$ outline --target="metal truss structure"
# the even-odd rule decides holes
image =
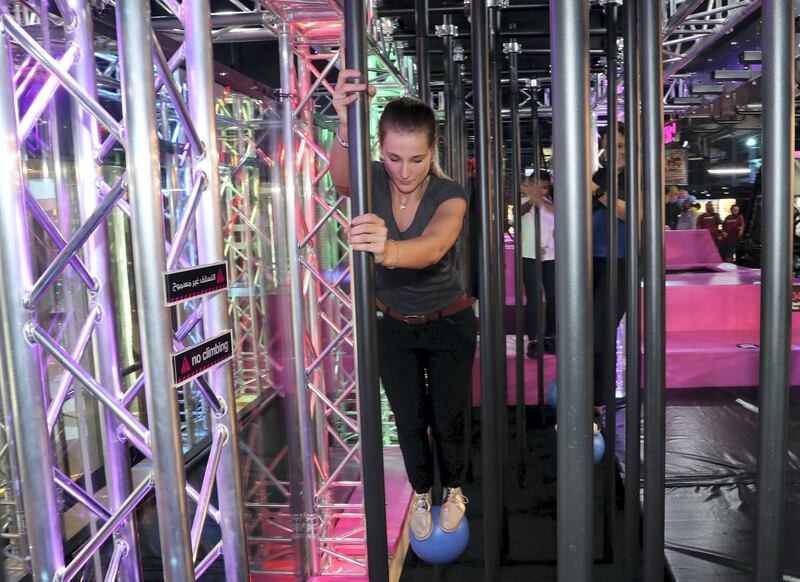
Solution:
[[[211,50],[207,0],[170,3],[185,25],[186,43],[168,61],[150,27],[148,5],[137,0],[116,2],[117,39],[105,47],[118,49],[116,58],[97,58],[89,0],[59,0],[51,13],[49,3],[0,3],[0,83],[3,93],[0,121],[5,149],[2,189],[7,202],[0,229],[3,242],[1,299],[3,356],[2,402],[11,452],[9,458],[17,512],[18,570],[27,564],[35,580],[71,580],[93,569],[96,580],[141,580],[141,544],[134,515],[150,493],[155,491],[164,580],[189,580],[201,575],[223,554],[227,580],[248,578],[231,365],[218,366],[179,390],[173,385],[170,353],[229,328],[226,299],[220,296],[194,301],[173,312],[165,305],[163,271],[223,260]],[[106,219],[119,211],[129,216],[140,361],[124,372],[142,374],[123,390],[118,343],[137,345],[137,338],[120,334],[128,325],[117,321],[113,263],[129,259],[111,248]],[[191,431],[196,417],[210,416],[207,461],[199,488],[187,482],[184,469],[185,431]],[[120,73],[122,119],[98,97],[98,66],[107,73],[116,66]],[[163,88],[175,118],[164,114],[158,124],[156,91]],[[56,121],[59,96],[70,95],[61,108],[69,111],[68,136]],[[173,72],[185,59],[188,92],[182,92]],[[217,522],[221,536],[210,542],[203,531],[207,521]],[[61,530],[78,546],[66,551]],[[124,148],[124,172],[120,169],[117,143]],[[55,184],[52,197],[41,192],[42,184]],[[55,171],[55,180],[46,181],[46,171]],[[53,455],[60,442],[66,454]],[[191,403],[203,402],[199,415]],[[54,209],[39,200],[55,200]],[[76,534],[88,524],[89,535]],[[143,459],[132,468],[130,458]]]

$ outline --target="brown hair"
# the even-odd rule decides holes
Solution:
[[[436,118],[433,109],[423,101],[409,97],[402,97],[390,101],[384,109],[379,121],[378,132],[379,142],[382,146],[387,131],[394,130],[403,133],[408,133],[420,131],[425,133],[429,146],[433,151],[430,173],[440,178],[450,179],[441,168],[438,158],[438,142]]]

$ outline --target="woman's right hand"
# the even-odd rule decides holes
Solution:
[[[333,105],[340,120],[340,127],[343,126],[346,130],[347,120],[347,106],[352,103],[355,102],[360,92],[366,92],[370,100],[375,94],[376,88],[365,83],[361,83],[355,82],[363,76],[359,71],[349,69],[345,69],[340,71],[333,98]]]

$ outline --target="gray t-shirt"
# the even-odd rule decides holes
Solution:
[[[452,248],[442,258],[438,263],[422,269],[388,269],[381,266],[376,267],[376,290],[378,298],[390,308],[407,315],[432,313],[438,311],[459,300],[466,293],[460,277],[456,271]],[[399,241],[411,239],[421,236],[442,203],[453,198],[461,198],[468,202],[468,197],[461,185],[453,181],[432,176],[412,222],[406,231],[400,232],[392,211],[391,189],[389,177],[382,163],[372,162],[373,197],[373,212],[384,220],[388,228],[388,237]]]

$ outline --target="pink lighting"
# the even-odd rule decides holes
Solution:
[[[678,130],[677,129],[677,122],[673,121],[665,124],[663,132],[664,132],[664,144],[669,144],[677,141]]]

